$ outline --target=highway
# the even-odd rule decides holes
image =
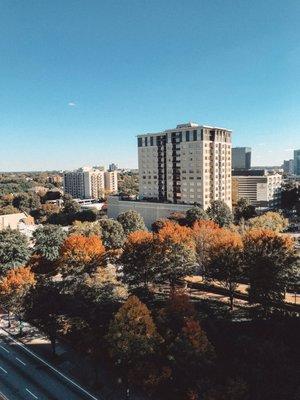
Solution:
[[[11,400],[101,400],[94,396],[81,386],[58,370],[49,363],[38,356],[22,344],[14,339],[8,334],[0,328],[0,399]]]

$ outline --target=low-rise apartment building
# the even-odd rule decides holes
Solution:
[[[105,171],[100,167],[84,167],[78,169],[74,171],[68,171],[64,172],[63,178],[64,186],[64,193],[67,193],[71,195],[75,198],[84,199],[98,199],[103,197],[107,193],[116,193],[118,189],[117,177],[117,171],[111,172]]]
[[[281,197],[282,175],[276,172],[264,170],[252,170],[248,171],[234,171],[232,179],[233,181],[232,186],[234,190],[233,196],[236,201],[241,198],[247,198],[253,206],[258,207],[271,208],[280,207]]]

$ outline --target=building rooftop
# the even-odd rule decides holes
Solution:
[[[227,128],[214,126],[203,125],[199,125],[198,123],[193,122],[189,122],[184,124],[179,124],[174,128],[167,129],[162,131],[153,133],[151,132],[140,134],[137,135],[137,137],[141,137],[150,135],[153,136],[158,136],[162,134],[162,133],[166,133],[172,131],[177,131],[182,129],[195,128],[199,128],[214,129],[221,130],[229,132],[233,132]]]

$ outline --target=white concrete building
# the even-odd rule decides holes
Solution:
[[[274,208],[280,206],[281,198],[282,175],[274,171],[260,170],[251,170],[249,171],[237,171],[232,178],[235,183],[234,185],[236,189],[237,200],[241,198],[247,198],[253,206],[258,207]]]
[[[162,132],[138,135],[139,194],[141,199],[157,199],[162,202],[168,202],[180,204],[188,204],[199,203],[205,210],[213,200],[222,200],[231,208],[231,131],[227,129],[200,125],[193,123],[179,125],[175,128],[166,130]]]
[[[118,192],[118,172],[115,170],[111,171],[105,171],[104,175],[105,187],[105,191],[108,193],[114,194]]]
[[[63,180],[64,184],[64,193],[67,193],[71,195],[75,198],[82,198],[80,199],[89,198],[98,199],[104,195],[105,186],[104,183],[104,171],[94,168],[88,167],[84,167],[77,170],[64,172]]]
[[[64,193],[67,193],[71,195],[75,198],[84,199],[98,199],[104,196],[105,192],[110,193],[117,193],[118,189],[118,175],[117,171],[108,172],[102,169],[104,167],[84,167],[73,171],[68,171],[64,172],[63,180],[64,182]]]
[[[156,220],[160,219],[168,218],[171,214],[176,212],[180,212],[184,213],[191,208],[191,205],[180,204],[162,203],[154,202],[123,200],[116,196],[109,196],[108,199],[108,208],[107,213],[109,218],[117,218],[119,214],[130,210],[134,210],[140,214],[144,220],[146,227],[150,229],[153,222],[158,221]]]

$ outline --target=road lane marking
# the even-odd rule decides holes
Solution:
[[[22,361],[22,360],[17,357],[16,358],[17,362],[18,361],[25,366],[27,365]]]
[[[3,399],[6,400],[10,400],[3,394],[0,390],[0,397],[1,395]]]
[[[0,366],[0,368],[3,372],[7,374],[7,371],[3,368]]]
[[[10,353],[9,350],[8,350],[4,347],[1,345],[0,346],[5,352]]]
[[[34,394],[27,388],[25,388],[28,393],[36,399],[38,399],[38,397]]]
[[[33,352],[26,347],[25,345],[18,341],[13,338],[5,329],[1,328],[0,328],[5,334],[5,335],[9,337],[11,341],[12,341],[32,356],[37,359],[42,363],[47,366],[53,371],[54,371],[59,375],[78,389],[80,390],[92,399],[95,400],[100,400],[94,396],[74,381],[55,368],[50,364],[41,358]],[[104,399],[101,395],[100,399]]]

